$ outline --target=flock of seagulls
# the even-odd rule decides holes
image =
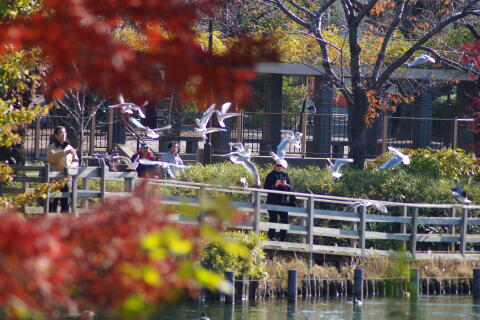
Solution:
[[[233,117],[242,116],[241,113],[230,112],[231,102],[225,102],[217,111],[214,104],[210,105],[203,113],[200,119],[195,119],[196,126],[193,130],[205,140],[210,133],[226,131],[224,120]],[[142,108],[146,106],[148,101],[141,106],[125,101],[121,93],[118,98],[119,103],[108,107],[118,109],[123,114],[127,114],[129,122],[135,130],[142,131],[149,137],[155,139],[159,137],[159,132],[171,129],[171,125],[153,129],[145,126],[132,115],[137,114],[141,118],[145,118]],[[251,150],[249,146],[245,146],[241,143],[228,143],[233,150],[224,156],[228,157],[234,163],[245,167],[257,186],[261,185],[258,169],[251,160]],[[190,166],[165,163],[166,162],[141,159],[133,162],[128,158],[117,155],[113,155],[108,159],[113,166],[124,164],[130,170],[135,170],[139,164],[150,165],[160,165],[170,178],[175,178],[174,171],[178,169],[186,169]],[[282,138],[275,152],[271,152],[272,158],[284,168],[288,168],[288,163],[285,158],[288,145],[292,144],[297,148],[301,148],[302,133],[289,130],[281,130]],[[393,156],[380,166],[379,170],[389,170],[401,164],[410,165],[410,156],[393,147],[387,147]],[[344,159],[337,159],[333,162],[328,158],[328,169],[333,178],[339,179],[343,174],[339,171],[344,165],[353,163],[353,159],[348,158]],[[378,202],[365,200],[352,203],[344,210],[353,210],[360,206],[373,207],[383,213],[387,213],[387,208]],[[451,189],[453,198],[464,204],[471,203],[461,185],[457,180],[455,187]],[[435,60],[426,54],[422,54],[406,66],[411,67],[427,63],[435,63]],[[217,120],[220,128],[212,127],[207,127],[213,114],[217,114]],[[248,181],[244,177],[239,180],[240,185],[248,188]]]

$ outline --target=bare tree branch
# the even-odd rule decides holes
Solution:
[[[475,38],[475,39],[480,40],[480,34],[473,25],[468,23],[461,24],[464,26],[470,31]]]
[[[468,72],[476,74],[480,74],[480,72],[476,70],[467,68],[467,67],[460,64],[439,54],[437,51],[431,48],[422,46],[420,49],[430,53],[436,58],[436,61],[440,61],[454,68],[462,71],[468,73]]]
[[[289,10],[280,0],[263,0],[263,1],[272,3],[274,4],[285,14],[298,24],[308,29],[309,30],[314,30],[313,26],[306,21],[302,19]]]
[[[355,19],[353,20],[353,24],[356,26],[358,26],[366,14],[376,5],[379,0],[369,0],[369,2],[363,6],[363,7],[357,15]]]

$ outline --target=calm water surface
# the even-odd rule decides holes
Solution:
[[[342,320],[347,319],[352,320],[413,319],[417,320],[462,319],[473,319],[480,320],[480,301],[473,301],[472,296],[430,296],[419,298],[418,303],[410,303],[408,299],[400,299],[372,298],[366,299],[361,307],[354,311],[352,303],[343,299],[329,299],[315,298],[303,300],[301,299],[294,305],[287,303],[286,299],[272,299],[238,302],[233,307],[219,302],[193,302],[167,307],[159,314],[150,319],[155,320],[186,320],[199,318],[201,312],[206,312],[212,320],[295,320]]]

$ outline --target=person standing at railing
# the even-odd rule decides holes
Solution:
[[[268,189],[282,191],[293,191],[293,186],[287,173],[283,171],[284,167],[278,162],[274,162],[274,170],[267,175],[264,186],[264,189]],[[268,193],[266,204],[283,205],[293,206],[295,202],[295,197],[279,193]],[[269,214],[269,222],[276,223],[279,218],[281,223],[288,224],[288,212],[271,210],[268,210]],[[268,234],[268,238],[271,240],[277,240],[276,235],[276,229],[269,229]],[[281,230],[278,237],[278,241],[285,241],[287,230]]]
[[[179,165],[183,165],[183,161],[180,157],[179,155],[180,147],[180,143],[177,141],[172,141],[168,146],[169,151],[165,152],[162,156],[160,161],[173,164]],[[164,177],[169,179],[174,178],[168,175],[168,171],[164,172],[163,173]],[[170,170],[174,170],[173,168]]]
[[[79,160],[76,150],[67,140],[67,135],[66,128],[62,126],[59,126],[54,129],[52,136],[50,138],[50,143],[47,149],[47,161],[50,165],[52,171],[64,171],[65,167],[71,167],[78,166]],[[58,203],[60,199],[61,211],[63,213],[69,211],[69,203],[68,198],[54,198],[50,208],[50,212],[57,212]],[[69,192],[69,182],[59,190],[62,192]]]

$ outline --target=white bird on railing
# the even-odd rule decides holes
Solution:
[[[207,138],[207,134],[220,131],[226,131],[226,129],[220,128],[207,128],[208,123],[215,110],[215,104],[213,104],[205,111],[200,119],[195,119],[197,126],[198,127],[194,128],[195,132],[201,136],[205,139]]]
[[[288,164],[285,159],[286,151],[288,144],[294,144],[295,147],[300,148],[301,139],[303,135],[301,132],[295,132],[295,133],[291,130],[281,130],[281,134],[285,134],[278,146],[276,152],[271,152],[272,158],[277,162],[281,164],[284,168],[288,168]]]
[[[339,171],[341,167],[349,163],[353,163],[353,159],[347,158],[349,159],[337,159],[333,164],[330,158],[328,158],[327,161],[329,162],[329,166],[328,169],[332,176],[336,178],[340,178],[342,175]]]
[[[457,180],[455,181],[456,185],[455,187],[451,189],[453,197],[460,202],[466,204],[473,202],[467,198],[467,194],[465,190],[464,191],[459,181]]]
[[[119,102],[119,104],[111,105],[107,107],[112,108],[119,108],[121,113],[134,114],[132,113],[137,112],[141,118],[145,118],[146,117],[141,108],[141,107],[133,103],[126,103],[122,94],[120,94],[118,98]],[[148,101],[147,101],[141,106],[144,107],[148,104]]]
[[[433,64],[435,64],[435,59],[426,54],[422,54],[416,58],[411,62],[408,64],[407,65],[408,68],[428,63]]]
[[[115,155],[110,155],[108,158],[109,162],[111,166],[116,168],[116,166],[123,164],[127,165],[126,169],[129,170],[136,170],[138,166],[138,156],[132,163],[131,159],[125,156]]]
[[[253,178],[257,186],[260,186],[261,182],[260,181],[260,177],[258,171],[258,170],[253,162],[251,162],[251,150],[249,146],[245,146],[241,151],[239,147],[237,150],[224,155],[225,156],[229,157],[231,161],[235,164],[240,164],[244,166]]]
[[[362,207],[372,207],[376,208],[380,212],[385,214],[388,213],[386,206],[378,202],[369,200],[361,200],[349,204],[343,211],[353,211],[357,208],[361,206]]]
[[[378,168],[382,170],[386,169],[390,169],[398,165],[403,162],[403,164],[408,165],[410,164],[410,156],[404,154],[397,149],[392,147],[388,147],[389,151],[393,154],[393,158],[389,159]]]
[[[223,128],[225,128],[224,120],[232,117],[241,116],[241,113],[229,113],[228,111],[230,108],[232,103],[228,102],[226,103],[225,103],[221,106],[220,110],[216,110],[217,118],[219,125]]]
[[[172,163],[162,162],[164,161],[159,161],[144,159],[139,159],[138,162],[143,165],[155,165],[160,166],[168,178],[176,179],[176,177],[174,173],[173,172],[177,170],[185,170],[190,168],[190,166],[184,165],[180,165]]]

